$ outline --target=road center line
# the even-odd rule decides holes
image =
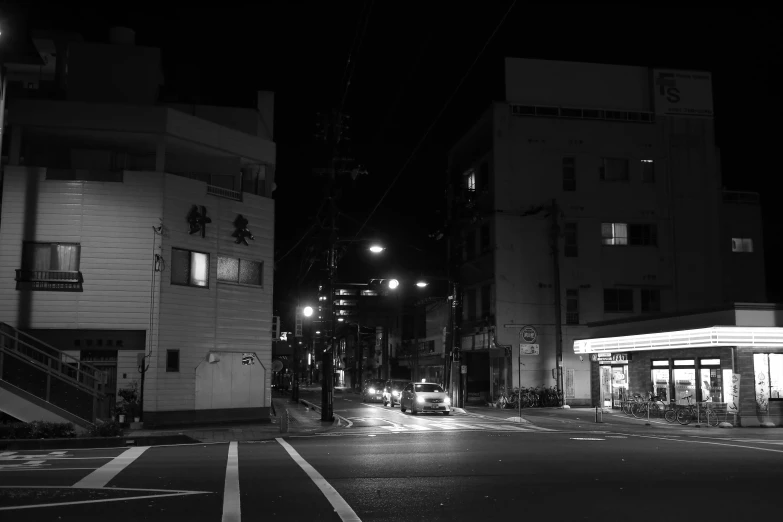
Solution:
[[[241,522],[240,498],[238,474],[238,443],[232,440],[229,445],[224,488],[222,522]]]
[[[74,488],[99,488],[103,487],[149,448],[147,445],[142,447],[133,447],[126,450],[124,452],[94,471],[72,486]]]
[[[340,517],[343,522],[362,522],[358,516],[336,490],[306,461],[299,454],[291,445],[281,438],[276,438],[277,442],[286,450],[291,457],[302,469],[322,492]]]

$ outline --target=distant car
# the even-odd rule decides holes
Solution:
[[[386,382],[383,395],[383,402],[384,406],[389,406],[393,408],[395,404],[400,404],[400,396],[403,389],[411,381],[407,380],[390,379]]]
[[[406,385],[402,392],[400,402],[400,408],[403,413],[409,408],[412,414],[423,412],[429,412],[442,413],[445,415],[450,415],[450,399],[445,391],[439,384],[433,383],[412,383]]]
[[[383,393],[385,381],[381,379],[370,379],[365,382],[362,392],[362,402],[379,401],[383,401]]]

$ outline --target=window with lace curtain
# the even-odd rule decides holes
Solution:
[[[23,242],[22,265],[16,272],[17,289],[76,291],[82,291],[82,277],[80,271],[80,243],[63,243]]]

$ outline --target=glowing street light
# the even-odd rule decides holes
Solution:
[[[344,320],[345,319],[341,317],[336,320],[339,322],[343,322]]]
[[[396,289],[399,285],[399,281],[395,279],[390,279],[388,283],[389,288],[392,289]]]
[[[373,253],[377,254],[382,252],[386,249],[385,248],[379,245],[373,245],[369,247],[369,250]]]
[[[309,317],[312,316],[314,311],[312,307],[311,306],[307,306],[303,308],[303,313],[305,317]]]
[[[416,286],[420,288],[422,288],[428,286],[428,283],[424,281],[418,281],[417,283],[416,281]]]

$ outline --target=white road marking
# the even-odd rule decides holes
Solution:
[[[224,488],[222,522],[241,522],[240,498],[238,474],[238,445],[236,441],[232,441],[229,445]]]
[[[123,497],[108,499],[103,499],[65,502],[15,506],[4,507],[0,507],[0,511],[42,508],[51,507],[75,505],[122,501],[146,499],[153,499],[167,497],[184,496],[208,493],[210,492],[174,492],[155,495],[150,495],[127,497]],[[38,489],[37,487],[25,486],[27,488]],[[105,488],[108,489],[116,489],[114,488]],[[67,488],[59,488],[62,489],[69,489]]]
[[[322,492],[340,517],[343,522],[362,522],[358,516],[341,496],[308,462],[303,459],[293,447],[280,437],[276,439],[292,458],[305,472]]]
[[[673,441],[678,442],[702,444],[725,446],[739,448],[778,453],[783,453],[783,449],[760,448],[751,446],[746,446],[735,444],[731,444],[703,441],[698,441],[683,439],[677,439],[660,436],[629,434],[629,436],[644,438],[648,438]]]
[[[47,471],[80,470],[95,470],[95,468],[66,468],[48,467],[44,468],[40,467],[24,467],[20,466],[14,469],[5,469],[13,466],[0,466],[0,472],[26,471]]]
[[[85,477],[80,481],[73,485],[74,488],[99,488],[103,487],[119,473],[133,462],[150,447],[144,446],[142,447],[133,447],[126,450],[124,452]]]

